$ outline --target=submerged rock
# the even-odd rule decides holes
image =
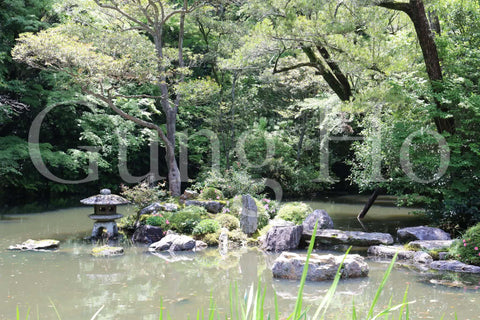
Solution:
[[[439,228],[435,228],[426,226],[419,226],[417,227],[410,227],[399,229],[397,231],[397,235],[399,242],[404,243],[412,241],[421,240],[450,240],[451,238],[449,234]]]
[[[323,255],[311,254],[309,262],[309,266],[307,276],[307,281],[321,281],[334,279],[340,264],[345,256]],[[272,268],[273,276],[276,278],[289,279],[297,280],[301,278],[306,260],[306,255],[300,255],[295,253],[283,252],[275,261]],[[342,278],[349,278],[364,277],[368,276],[369,268],[363,257],[356,254],[349,254],[345,259],[341,273],[342,273]]]
[[[163,230],[159,227],[147,225],[140,225],[135,231],[132,237],[132,241],[135,243],[142,243],[149,244],[160,241],[163,238],[164,234]]]
[[[18,250],[27,251],[50,250],[57,249],[59,246],[60,241],[51,239],[37,240],[36,240],[29,239],[21,244],[19,244],[15,245],[8,248],[10,250]]]
[[[203,201],[193,200],[189,200],[185,202],[186,207],[187,206],[191,206],[191,205],[203,207],[210,213],[216,214],[221,212],[224,206],[225,205],[221,203],[216,201]]]
[[[122,247],[100,246],[102,247],[96,247],[92,249],[91,254],[96,257],[104,257],[115,256],[119,256],[124,254],[124,248]]]
[[[413,241],[408,244],[411,248],[419,250],[425,250],[429,251],[434,250],[446,250],[453,244],[454,240],[416,240],[418,241]]]
[[[296,249],[298,248],[302,236],[303,226],[290,226],[288,227],[272,227],[268,232],[263,240],[261,245],[262,249],[269,251],[282,251]]]
[[[480,273],[480,268],[479,266],[469,265],[456,260],[446,260],[444,261],[435,261],[430,264],[430,268],[433,269],[443,271],[449,271],[465,273]]]
[[[242,195],[242,209],[240,215],[240,227],[243,232],[248,235],[253,234],[257,230],[258,224],[258,213],[256,204],[254,199],[249,195]]]
[[[394,241],[392,236],[387,233],[370,233],[355,231],[344,231],[333,229],[321,229],[317,231],[315,242],[316,245],[321,245],[344,244],[348,245],[368,247],[369,246],[382,244],[387,245],[393,244]],[[312,233],[303,231],[303,236],[306,241],[309,241]]]
[[[170,233],[163,238],[159,241],[151,244],[148,250],[151,251],[184,251],[195,250],[197,244],[195,240],[189,236]]]
[[[318,221],[318,224],[317,229],[333,229],[333,222],[331,218],[326,211],[322,210],[315,210],[310,214],[306,217],[302,225],[303,225],[303,229],[305,233],[307,233],[311,234],[317,221]]]

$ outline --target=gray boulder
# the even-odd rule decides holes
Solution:
[[[46,250],[50,250],[57,249],[59,246],[60,241],[51,239],[37,240],[28,239],[28,240],[24,242],[21,244],[17,244],[8,248],[10,250],[32,251]]]
[[[242,209],[240,215],[240,227],[243,232],[248,235],[253,234],[257,230],[258,224],[258,213],[256,204],[254,199],[249,195],[242,195]]]
[[[355,231],[344,231],[333,229],[321,229],[317,231],[315,241],[316,245],[328,245],[343,244],[348,245],[368,247],[374,245],[378,245],[382,244],[387,245],[393,244],[394,241],[392,236],[387,233],[370,233]],[[303,238],[307,241],[309,241],[312,233],[303,231]]]
[[[148,251],[185,251],[194,250],[196,246],[196,241],[192,238],[188,236],[171,233],[162,238],[160,241],[150,244]]]
[[[272,227],[268,232],[262,242],[262,249],[269,251],[283,251],[288,250],[297,249],[301,240],[303,227],[301,226],[291,226],[287,227]]]
[[[215,201],[203,201],[193,200],[189,200],[185,202],[186,207],[187,206],[191,206],[191,205],[203,207],[210,213],[216,214],[221,212],[224,206],[222,203]]]
[[[310,257],[307,278],[308,281],[316,281],[333,280],[340,265],[344,257],[342,256],[312,254]],[[297,280],[301,278],[306,260],[306,255],[300,255],[295,253],[283,252],[275,261],[272,267],[273,276],[276,278],[291,279]],[[363,257],[359,255],[353,254],[351,255],[347,255],[343,264],[342,273],[342,278],[349,278],[364,277],[368,276],[369,268]]]
[[[141,210],[140,209],[139,215],[152,214],[157,213],[160,211],[166,211],[170,212],[177,211],[179,207],[175,204],[169,203],[162,204],[157,202],[155,202],[146,207]]]
[[[399,229],[397,231],[397,235],[399,242],[404,243],[412,241],[421,240],[450,240],[451,238],[449,234],[439,228],[435,228],[426,226],[419,226],[417,227],[410,227]]]
[[[400,260],[409,260],[414,258],[416,252],[407,250],[402,246],[392,246],[378,245],[370,246],[367,251],[369,255],[377,257],[392,259],[396,253],[398,253],[397,258]]]
[[[198,198],[199,194],[198,192],[191,190],[185,190],[183,194],[183,198],[186,200],[192,200]]]
[[[464,273],[480,273],[480,267],[478,266],[468,265],[456,260],[446,260],[444,261],[435,261],[430,264],[430,268],[433,269],[443,271],[450,271]]]
[[[418,241],[413,241],[408,244],[411,248],[419,250],[425,250],[429,251],[434,250],[446,250],[453,244],[454,240],[416,240]]]
[[[433,258],[428,253],[421,251],[415,252],[413,260],[414,263],[428,266],[433,262]]]
[[[317,221],[318,221],[318,225],[317,229],[333,229],[333,222],[331,218],[326,211],[322,210],[315,210],[310,214],[306,217],[303,223],[303,228],[304,232],[309,233],[311,234]]]
[[[149,244],[160,241],[164,236],[164,232],[163,231],[160,227],[147,225],[140,225],[135,231],[132,237],[132,241],[135,243],[142,243]]]

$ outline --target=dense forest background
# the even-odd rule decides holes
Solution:
[[[158,143],[158,176],[167,177],[174,195],[187,186],[211,184],[221,188],[241,180],[268,179],[280,186],[286,196],[294,198],[310,198],[330,191],[365,192],[376,190],[399,196],[399,204],[424,206],[433,217],[446,217],[463,226],[480,220],[478,211],[480,166],[480,68],[480,2],[457,0],[378,0],[310,1],[298,0],[126,1],[104,0],[2,0],[0,7],[0,193],[5,204],[94,193],[102,186],[118,190],[121,183],[131,182],[151,171],[150,153]],[[44,111],[39,145],[43,161],[50,172],[61,179],[77,181],[89,176],[89,162],[98,164],[98,179],[79,184],[55,182],[41,175],[32,160],[28,140],[34,120]],[[119,174],[119,167],[128,168],[128,173]]]

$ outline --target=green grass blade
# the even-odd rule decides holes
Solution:
[[[234,318],[234,305],[233,288],[231,283],[229,286],[229,301],[230,307],[230,317]]]
[[[103,304],[99,309],[92,317],[90,320],[94,320],[103,309],[105,307]]]
[[[381,293],[388,279],[393,268],[398,255],[398,253],[396,253],[392,259],[392,260],[384,275],[380,285],[379,286],[377,290],[371,305],[368,313],[366,319],[370,319],[373,315],[374,310],[375,306],[377,303]]]
[[[20,320],[20,314],[18,304],[16,307],[16,319],[19,320]]]
[[[300,315],[301,315],[303,296],[304,284],[305,286],[306,279],[308,272],[308,268],[310,257],[314,247],[315,239],[318,224],[318,220],[315,224],[312,234],[309,247],[307,253],[307,255],[301,279],[296,302],[293,314],[293,319],[299,319]]]
[[[275,311],[274,309],[275,315],[275,320],[279,320],[279,318],[280,320],[279,315],[278,300],[276,292],[274,292],[274,305]]]
[[[164,300],[160,299],[160,309],[159,320],[163,320],[163,301]]]
[[[344,256],[337,270],[337,272],[333,281],[329,289],[322,300],[314,315],[312,319],[314,320],[318,319],[319,315],[323,311],[321,319],[324,319],[328,307],[332,300],[342,274],[341,270],[344,262],[352,247],[349,247]]]
[[[352,299],[352,320],[357,320],[357,316],[356,312],[355,303],[354,299]]]
[[[59,320],[61,320],[61,317],[56,307],[51,298],[49,298],[51,304],[55,312],[58,319]]]
[[[402,306],[399,313],[399,320],[401,320],[405,311],[407,312],[406,319],[408,320],[408,304],[407,304],[403,306]],[[407,285],[403,298],[402,303],[406,303],[407,302],[408,290],[409,289],[408,285]]]

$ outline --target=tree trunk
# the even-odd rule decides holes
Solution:
[[[342,101],[349,101],[352,96],[351,88],[347,78],[340,69],[337,63],[332,60],[326,48],[317,45],[316,47],[322,58],[319,58],[315,53],[311,47],[302,46],[302,49],[309,59],[311,64],[318,70],[318,72],[324,79],[330,87],[337,95]]]
[[[427,73],[433,89],[434,93],[441,93],[441,88],[439,82],[443,81],[442,71],[433,33],[430,28],[430,24],[428,20],[424,5],[423,0],[412,0],[408,3],[384,0],[377,5],[389,9],[403,11],[409,16],[414,25],[419,43],[422,50]],[[451,134],[455,133],[455,123],[453,118],[435,117],[434,120],[438,132],[441,133],[445,131]],[[436,99],[435,100],[438,110],[447,113],[449,108]]]

